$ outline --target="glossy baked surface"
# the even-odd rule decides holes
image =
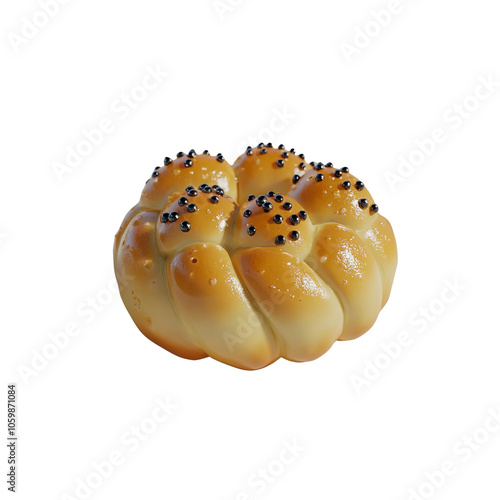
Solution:
[[[397,249],[392,229],[363,183],[345,168],[337,169],[332,164],[308,163],[294,151],[262,144],[255,148],[248,148],[231,167],[221,155],[179,153],[175,159],[166,158],[164,166],[156,168],[144,188],[139,202],[126,216],[115,238],[114,255],[115,269],[122,299],[133,320],[145,336],[176,355],[191,359],[199,359],[208,356],[238,368],[253,370],[265,367],[281,357],[294,361],[310,361],[324,354],[336,340],[350,340],[358,337],[370,329],[389,296],[397,263]]]

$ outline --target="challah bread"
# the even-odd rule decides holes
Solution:
[[[372,326],[389,295],[397,262],[397,250],[391,226],[378,212],[378,207],[362,182],[350,174],[347,168],[335,169],[332,164],[308,163],[293,151],[261,144],[256,148],[248,148],[232,168],[221,156],[198,155],[192,150],[156,169],[144,189],[139,204],[128,213],[115,238],[114,258],[121,296],[136,325],[149,339],[177,355],[191,359],[199,359],[208,356],[235,367],[252,370],[267,366],[280,357],[299,362],[313,360],[325,353],[336,340],[349,340],[360,336]]]

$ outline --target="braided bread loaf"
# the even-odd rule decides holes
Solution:
[[[166,158],[163,167],[157,167],[146,184],[139,202],[126,216],[115,238],[114,261],[122,300],[138,328],[153,342],[181,357],[195,360],[209,356],[235,367],[252,370],[267,366],[280,357],[299,362],[316,359],[327,351],[336,340],[349,340],[360,336],[370,328],[388,299],[397,263],[397,251],[392,229],[388,221],[378,213],[378,208],[364,184],[343,168],[335,169],[332,164],[308,163],[293,151],[261,144],[256,148],[249,148],[236,161],[233,168],[221,155],[212,156],[206,151],[199,155],[193,150],[174,159]]]

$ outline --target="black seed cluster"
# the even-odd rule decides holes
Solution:
[[[209,197],[209,201],[214,204],[218,204],[220,200],[219,196],[224,196],[224,190],[217,185],[211,186],[205,183],[204,183],[199,186],[198,190],[193,186],[187,186],[185,190],[188,196],[191,197],[198,196],[199,192],[200,191],[208,195],[213,192],[217,193]],[[177,202],[180,207],[185,206],[188,213],[193,213],[199,210],[198,206],[194,203],[190,202],[189,198],[185,196],[181,196]],[[160,215],[160,219],[162,223],[171,222],[176,222],[179,218],[179,212],[172,212],[170,213],[166,212]],[[181,232],[189,232],[191,229],[191,223],[187,221],[183,221],[180,225]],[[190,153],[196,154],[193,149]]]
[[[265,195],[261,195],[257,197],[251,194],[248,198],[249,201],[256,200],[256,205],[262,207],[263,211],[267,213],[272,211],[274,209],[274,205],[270,200],[275,199],[273,200],[279,203],[284,201],[284,196],[271,190]],[[288,223],[292,225],[296,225],[300,224],[301,220],[306,220],[307,214],[303,209],[297,214],[292,214],[288,219]],[[284,220],[284,216],[278,213],[272,217],[272,222],[276,224],[283,224]],[[286,236],[278,235],[275,239],[275,244],[280,246],[286,244]],[[288,235],[289,239],[296,242],[300,237],[299,231],[293,230]],[[251,225],[247,227],[247,234],[251,236],[255,235],[257,230],[255,226]],[[280,207],[286,210],[290,210],[294,207],[291,202],[286,202]],[[247,209],[243,211],[243,217],[248,218],[252,215],[252,210]]]
[[[267,196],[263,195],[259,195],[261,196],[257,197],[256,202],[257,206],[262,206],[267,200]]]
[[[177,153],[176,158],[180,158],[187,155],[187,159],[184,162],[184,166],[188,168],[193,166],[193,162],[192,160],[196,158],[197,154],[195,149],[191,149],[187,154],[181,151]],[[217,153],[216,160],[222,163],[225,159],[221,153]],[[164,166],[171,164],[173,160],[169,157],[165,157],[164,162]],[[205,149],[202,154],[205,155],[210,155],[209,151]],[[247,155],[252,153],[251,148],[247,149]],[[248,153],[249,149],[251,153]]]
[[[205,193],[211,193],[212,191],[212,186],[211,188],[208,184],[204,183],[205,184],[201,184],[199,187],[200,190]]]
[[[170,222],[171,223],[176,221],[179,219],[179,215],[178,212],[174,212],[176,211],[169,213],[167,212],[162,214],[160,219],[162,223]]]

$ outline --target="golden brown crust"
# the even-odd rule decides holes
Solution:
[[[343,317],[341,305],[333,292],[316,274],[312,269],[299,258],[275,248],[252,248],[237,251],[233,257],[234,264],[240,278],[252,295],[279,338],[282,357],[294,361],[306,361],[315,359],[325,353],[342,333]]]
[[[238,202],[240,206],[246,201],[249,195],[265,194],[270,190],[283,194],[287,192],[291,184],[293,176],[306,168],[306,164],[305,160],[294,153],[285,149],[274,148],[262,145],[262,147],[250,148],[234,162],[234,168],[238,179],[239,191],[239,197]]]
[[[174,296],[176,309],[195,336],[197,344],[210,356],[225,363],[244,369],[257,369],[269,365],[280,356],[271,332],[254,309],[243,288],[235,272],[229,255],[222,247],[209,243],[199,243],[185,248],[168,262],[167,271],[170,288]]]
[[[281,357],[294,361],[311,361],[326,352],[336,340],[349,340],[360,336],[371,327],[389,296],[397,263],[397,250],[392,228],[387,220],[381,216],[368,190],[346,169],[337,170],[330,164],[308,164],[293,152],[266,146],[252,149],[237,160],[238,187],[233,169],[220,157],[190,154],[180,156],[158,169],[143,191],[140,202],[126,216],[115,238],[114,251],[115,270],[123,302],[139,329],[152,341],[179,356],[195,360],[210,356],[224,363],[246,370],[260,369]],[[236,203],[238,189],[241,204]],[[256,195],[248,201],[248,194]]]
[[[344,327],[340,340],[350,340],[358,337],[368,330],[374,323],[380,311],[382,303],[382,284],[378,266],[368,247],[358,235],[347,227],[334,223],[329,223],[318,228],[314,247],[307,261],[334,291],[342,303],[344,312]]]
[[[334,222],[345,225],[354,229],[360,229],[369,225],[372,218],[378,210],[372,208],[375,203],[371,195],[365,187],[358,184],[360,190],[355,186],[359,180],[351,174],[335,168],[325,166],[319,170],[311,168],[305,172],[298,182],[291,187],[288,194],[300,202],[309,213],[314,224],[320,224],[328,222]]]
[[[171,292],[166,282],[164,267],[164,260],[157,247],[155,230],[158,212],[146,211],[137,215],[128,226],[120,242],[115,263],[116,274],[119,279],[119,287],[122,300],[137,326],[145,336],[154,342],[177,355],[192,359],[199,359],[207,356],[205,352],[195,345],[190,339],[190,333],[179,318],[173,304]]]
[[[198,186],[203,183],[220,186],[233,199],[237,200],[237,187],[234,172],[230,164],[220,156],[211,156],[207,154],[201,154],[191,157],[185,154],[174,159],[166,159],[166,165],[156,168],[153,172],[152,176],[146,183],[141,196],[140,205],[145,208],[160,210],[165,206],[172,193],[184,191],[187,186]]]
[[[134,217],[143,211],[142,207],[138,204],[133,207],[133,208],[129,210],[121,224],[119,229],[115,236],[114,240],[113,253],[114,259],[116,262],[116,258],[119,246],[121,243],[122,237],[130,222]]]
[[[383,293],[382,298],[382,307],[387,303],[390,293],[395,274],[398,259],[396,241],[392,227],[387,219],[379,214],[372,225],[366,229],[357,233],[363,238],[378,264],[382,280]]]
[[[232,198],[221,194],[217,195],[211,187],[206,186],[204,192],[200,187],[172,195],[163,209],[157,223],[158,246],[164,256],[172,255],[187,245],[198,242],[208,242],[219,244],[223,242],[226,231],[232,224],[232,220],[238,208]]]
[[[245,203],[241,208],[236,219],[233,236],[234,240],[234,248],[269,246],[274,247],[278,246],[289,253],[304,259],[310,251],[313,240],[313,226],[302,206],[295,200],[288,196],[278,195],[273,196],[261,195],[252,200]]]

